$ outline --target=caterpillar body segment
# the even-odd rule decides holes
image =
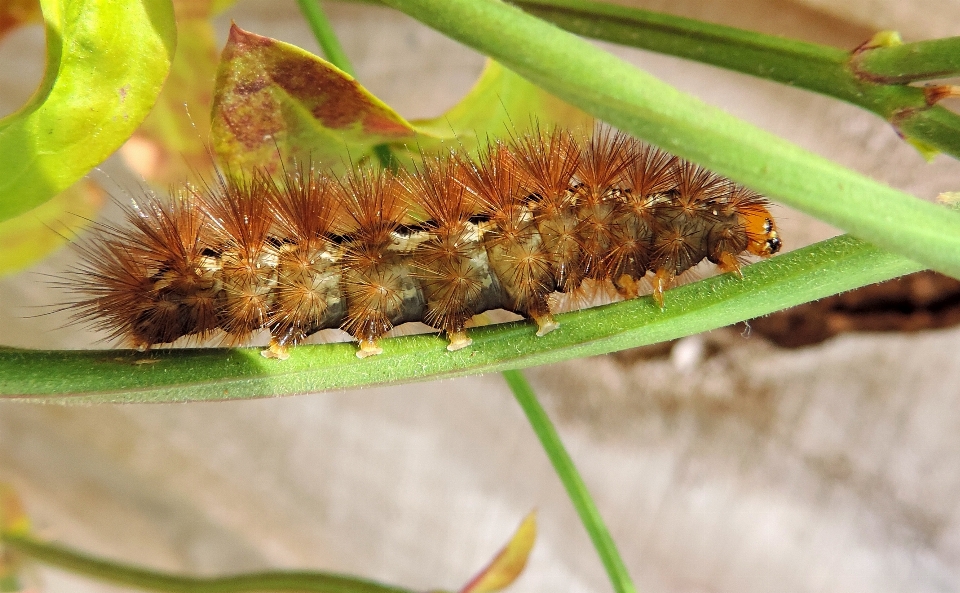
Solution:
[[[412,171],[355,168],[341,179],[332,178],[312,167],[297,166],[275,180],[258,170],[240,175],[219,172],[214,182],[179,186],[168,200],[149,195],[135,201],[121,227],[103,226],[79,248],[83,262],[62,281],[70,293],[74,318],[107,330],[110,336],[142,349],[187,338],[205,339],[219,333],[229,345],[245,344],[253,334],[268,329],[272,338],[263,356],[284,359],[294,346],[321,329],[342,328],[358,342],[360,358],[382,353],[381,338],[396,325],[417,320],[446,333],[451,352],[471,346],[467,325],[476,314],[502,308],[535,320],[540,336],[557,328],[548,303],[553,292],[574,293],[598,282],[610,282],[624,299],[638,297],[642,279],[650,275],[657,304],[678,276],[707,258],[725,272],[738,273],[749,256],[770,257],[782,246],[765,198],[720,176],[615,131],[600,129],[586,141],[558,128],[490,143],[475,160],[461,153],[424,158]]]

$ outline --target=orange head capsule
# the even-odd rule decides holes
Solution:
[[[740,212],[748,240],[747,252],[763,257],[768,257],[778,252],[782,245],[773,217],[764,206],[757,205]]]

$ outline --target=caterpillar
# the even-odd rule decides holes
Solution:
[[[311,165],[295,164],[274,179],[263,170],[236,173],[221,169],[211,182],[183,183],[166,198],[146,194],[125,207],[125,225],[99,225],[93,236],[78,246],[82,262],[64,278],[73,320],[107,331],[110,338],[143,350],[187,337],[205,339],[220,333],[225,344],[239,345],[266,328],[272,336],[264,357],[286,359],[290,348],[321,329],[342,328],[358,342],[358,358],[382,353],[381,337],[398,324],[417,320],[446,333],[451,352],[469,346],[468,320],[485,311],[502,308],[534,320],[539,337],[558,327],[548,304],[551,293],[576,293],[589,281],[610,282],[624,299],[640,295],[639,281],[650,273],[654,299],[663,308],[663,294],[683,273],[706,258],[727,273],[739,273],[749,256],[770,257],[782,244],[766,198],[707,170],[612,129],[599,128],[587,139],[562,128],[535,130],[503,140],[490,140],[475,159],[458,149],[441,156],[423,156],[409,171],[359,166],[336,178]]]

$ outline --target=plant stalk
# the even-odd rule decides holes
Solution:
[[[534,392],[522,373],[516,370],[509,370],[502,373],[517,401],[523,410],[567,492],[600,557],[614,588],[617,593],[636,593],[636,589],[612,538],[584,482],[547,414],[538,401]]]
[[[960,37],[950,37],[892,46],[871,48],[858,53],[854,58],[852,65],[860,77],[877,83],[896,84],[950,77],[960,75]]]
[[[406,589],[390,586],[359,578],[329,573],[298,571],[274,571],[223,577],[203,578],[171,574],[119,563],[99,558],[56,544],[43,542],[24,535],[3,534],[0,539],[4,545],[38,562],[64,570],[114,584],[153,591],[175,593],[212,593],[277,592],[281,591],[327,593],[413,593]]]
[[[960,116],[942,107],[929,105],[921,88],[888,84],[960,74],[960,38],[951,38],[852,53],[839,49],[661,13],[588,0],[509,0],[515,5],[570,32],[580,35],[694,60],[834,97],[872,111],[889,122],[903,135],[920,140],[945,153],[960,157]]]
[[[446,350],[447,341],[436,335],[407,336],[384,341],[384,354],[363,360],[355,357],[356,345],[349,343],[298,346],[286,362],[264,360],[257,348],[211,349],[164,349],[143,353],[129,350],[45,351],[0,348],[0,397],[47,403],[168,402],[238,399],[307,393],[344,388],[444,378],[527,367],[666,341],[736,323],[809,301],[920,270],[921,265],[848,236],[841,236],[743,268],[742,279],[727,274],[666,291],[664,311],[646,297],[556,316],[562,327],[543,337],[536,337],[531,323],[517,322],[470,329],[473,346],[453,353]]]

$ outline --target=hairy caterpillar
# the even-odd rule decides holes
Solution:
[[[568,131],[554,128],[490,143],[474,161],[458,150],[441,157],[426,157],[409,172],[357,167],[341,179],[331,178],[311,167],[294,167],[276,181],[261,170],[241,175],[221,172],[212,183],[179,186],[168,200],[146,195],[126,208],[126,227],[103,226],[80,247],[82,262],[63,283],[71,293],[74,318],[108,331],[110,335],[143,350],[187,336],[203,338],[222,331],[228,344],[241,344],[253,333],[267,328],[273,337],[263,356],[284,359],[290,347],[323,328],[343,328],[359,342],[359,358],[381,353],[380,338],[396,324],[419,320],[446,333],[451,351],[469,346],[466,324],[477,313],[502,308],[533,319],[541,336],[556,328],[547,299],[552,292],[574,293],[588,280],[611,282],[625,299],[639,296],[638,280],[652,272],[653,297],[663,306],[663,293],[679,275],[706,258],[725,272],[738,272],[746,255],[769,257],[782,245],[765,198],[709,171],[610,129],[599,129],[585,141]]]

